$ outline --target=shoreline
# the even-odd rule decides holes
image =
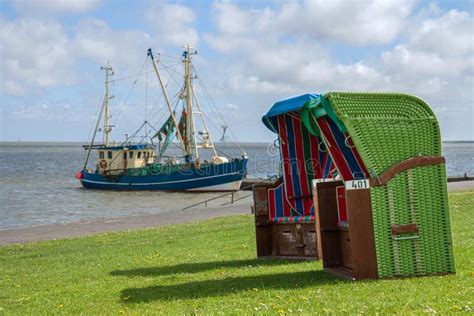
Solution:
[[[181,210],[167,213],[99,219],[61,224],[52,224],[12,229],[0,230],[0,246],[25,243],[87,236],[101,233],[123,231],[138,229],[152,228],[176,224],[195,222],[213,218],[233,215],[250,214],[250,203],[247,205],[237,205],[201,208],[190,210]],[[474,189],[474,181],[461,181],[448,183],[448,192],[460,192]]]
[[[83,221],[61,224],[51,224],[12,229],[0,230],[0,247],[12,244],[18,244],[25,243],[87,236],[101,233],[122,231],[151,228],[176,224],[195,222],[218,217],[233,215],[250,214],[250,207],[239,205],[238,206],[210,207],[191,210],[181,210],[170,213],[164,213],[147,215],[129,216],[114,218],[106,218]]]

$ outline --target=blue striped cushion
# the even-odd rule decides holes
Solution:
[[[314,222],[315,220],[315,216],[311,215],[312,216],[283,216],[270,218],[270,221],[273,223],[303,223]]]

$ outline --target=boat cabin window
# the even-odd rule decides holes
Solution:
[[[126,160],[127,158],[127,154],[125,151],[123,154],[123,159]]]
[[[112,159],[112,151],[108,151],[108,159]]]
[[[129,153],[129,159],[133,159],[133,155],[134,157],[133,153],[135,152],[131,151]]]
[[[137,158],[140,159],[141,157],[141,152],[138,152],[137,154]]]
[[[104,159],[104,152],[103,151],[99,151],[99,159]]]

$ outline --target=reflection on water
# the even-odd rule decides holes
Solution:
[[[0,229],[57,223],[62,223],[101,218],[108,218],[133,215],[171,212],[213,197],[222,195],[224,193],[174,193],[143,191],[139,192],[127,191],[103,191],[82,189],[79,182],[74,178],[74,173],[82,168],[84,152],[79,143],[0,143]],[[249,157],[248,171],[249,177],[265,178],[278,172],[278,154],[272,147],[265,144],[244,144],[243,148]],[[450,143],[444,145],[444,154],[447,159],[447,167],[448,175],[453,176],[467,174],[474,175],[474,143]],[[219,147],[222,152],[237,157],[241,155],[241,151],[233,144],[226,144]],[[210,202],[214,206],[230,202],[230,196]],[[250,197],[236,202],[246,208],[251,202]],[[238,192],[235,198],[246,196],[251,192]]]

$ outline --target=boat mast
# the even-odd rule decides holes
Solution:
[[[108,61],[107,66],[105,66],[101,67],[101,70],[105,70],[105,83],[106,87],[105,98],[105,103],[104,124],[104,128],[103,126],[104,134],[104,141],[106,146],[108,146],[109,142],[109,133],[111,132],[112,128],[112,127],[109,123],[109,117],[110,119],[109,110],[109,104],[108,100],[113,98],[113,96],[109,96],[109,76],[111,76],[114,74],[109,62]]]
[[[186,112],[187,113],[186,120],[186,138],[184,143],[186,152],[188,157],[192,158],[195,145],[194,139],[195,135],[194,130],[194,123],[192,105],[191,67],[191,54],[195,56],[196,52],[191,53],[190,49],[193,48],[189,45],[185,45],[186,50],[184,53],[185,75],[185,90]]]

